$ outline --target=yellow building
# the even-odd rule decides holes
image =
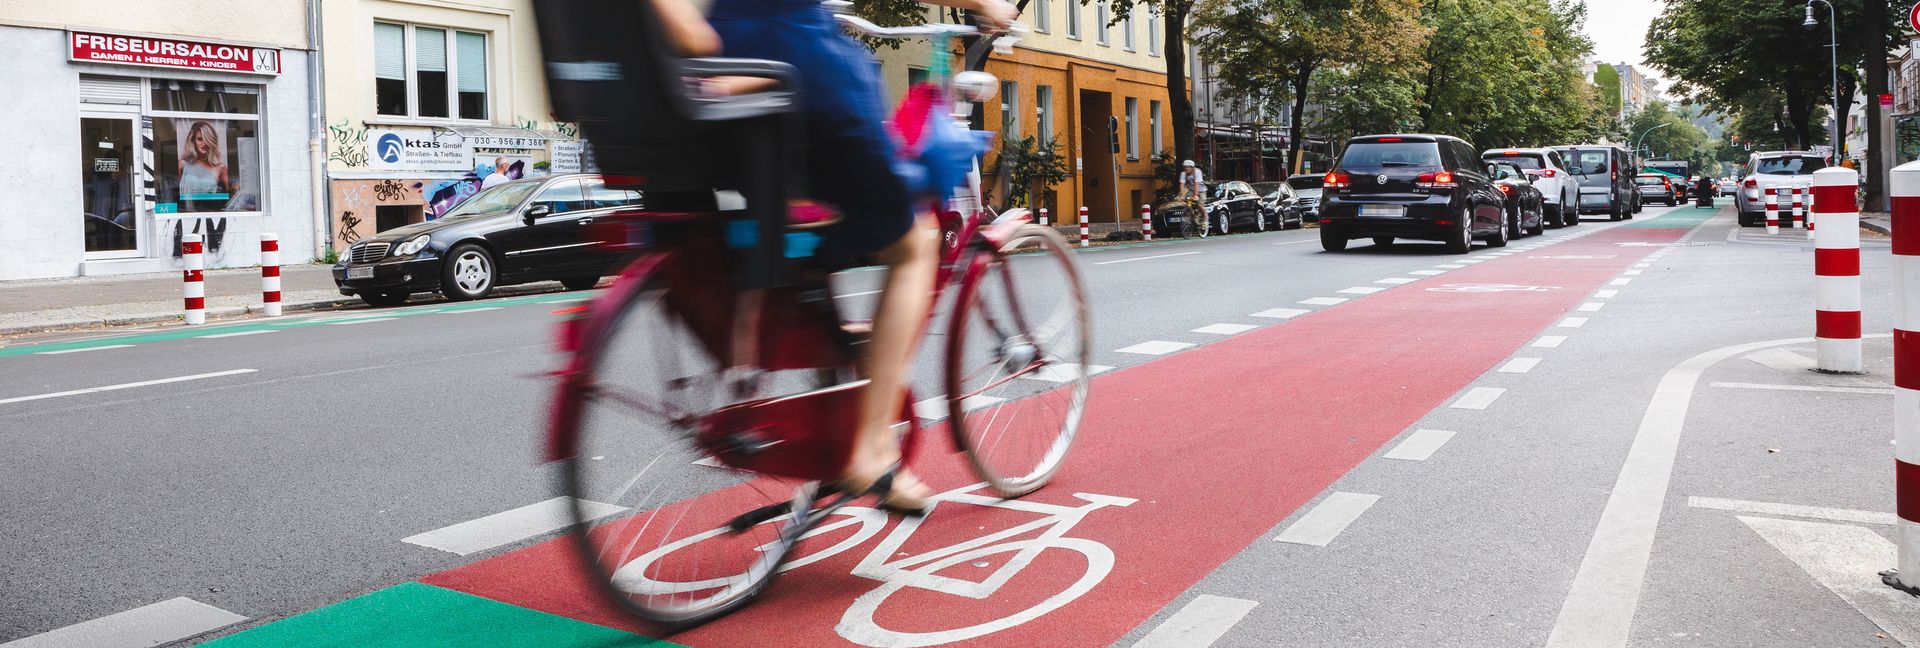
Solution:
[[[1071,220],[1078,206],[1087,206],[1093,223],[1137,219],[1139,207],[1153,199],[1152,157],[1155,151],[1173,148],[1173,133],[1165,86],[1168,61],[1162,55],[1163,20],[1141,8],[1141,13],[1111,25],[1107,2],[1082,5],[1075,0],[1031,0],[1021,19],[1036,31],[1009,54],[992,56],[985,69],[1002,80],[999,96],[983,107],[980,123],[1006,137],[1052,138],[1068,162],[1069,177],[1036,200],[1037,206],[1050,208],[1056,220]],[[879,50],[889,102],[897,102],[910,82],[922,74],[929,58],[924,45]],[[993,166],[998,151],[987,156],[986,182],[993,204],[1004,205],[1006,188]],[[1112,153],[1110,123],[1118,127],[1119,153]]]
[[[571,125],[553,121],[545,90],[533,10],[529,0],[321,0],[331,209],[337,247],[378,231],[436,217],[473,192],[498,163],[511,178],[581,170],[583,153]]]

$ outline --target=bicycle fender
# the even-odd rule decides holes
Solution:
[[[624,306],[630,302],[633,295],[648,283],[647,279],[675,257],[673,251],[641,255],[626,266],[611,286],[581,309],[575,311],[560,323],[559,335],[562,349],[569,353],[564,367],[553,374],[558,378],[550,411],[545,457],[548,462],[569,460],[577,454],[578,433],[582,413],[579,409],[580,400],[571,397],[576,391],[588,388],[587,379],[601,340]]]

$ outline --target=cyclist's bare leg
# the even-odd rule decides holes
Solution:
[[[903,405],[905,379],[932,302],[940,233],[932,216],[921,215],[905,236],[880,252],[880,259],[889,269],[876,310],[864,368],[870,382],[861,399],[854,450],[844,482],[856,492],[874,483],[889,467],[901,460],[901,449],[892,428]],[[925,499],[933,494],[930,488],[903,470],[895,478],[893,491],[885,503],[897,508],[916,509],[925,507]]]

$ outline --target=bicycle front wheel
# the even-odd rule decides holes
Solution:
[[[1002,497],[1019,497],[1044,486],[1057,471],[1074,440],[1084,412],[1090,384],[1090,326],[1083,284],[1067,241],[1052,229],[1028,224],[1017,229],[998,250],[978,253],[969,261],[949,323],[946,374],[952,432],[978,476]]]

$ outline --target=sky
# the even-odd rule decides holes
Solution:
[[[1660,0],[1585,0],[1587,10],[1585,33],[1594,42],[1594,58],[1610,64],[1629,63],[1644,69],[1642,47],[1647,27],[1665,6]],[[1651,76],[1658,76],[1658,72],[1650,72]]]

